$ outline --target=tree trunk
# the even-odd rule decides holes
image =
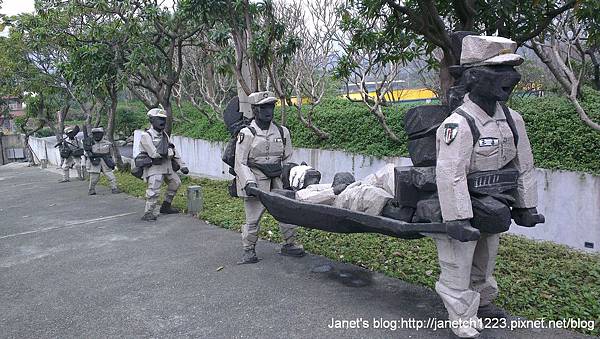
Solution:
[[[115,142],[114,137],[115,127],[116,113],[118,101],[117,90],[114,85],[108,85],[108,90],[111,102],[108,111],[107,127],[106,134],[108,139],[113,145],[113,154],[116,164],[119,169],[123,169],[123,161],[119,150]]]
[[[172,132],[173,122],[172,107],[169,98],[164,99],[166,98],[162,97],[161,104],[166,113],[167,117],[165,132],[170,136]]]
[[[444,55],[440,63],[440,71],[439,75],[440,83],[440,89],[439,98],[440,102],[444,105],[448,104],[447,96],[448,90],[454,85],[454,80],[449,71],[450,66],[453,66],[452,58],[444,51]]]

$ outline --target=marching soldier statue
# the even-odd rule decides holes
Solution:
[[[514,66],[522,64],[523,58],[515,52],[517,44],[507,38],[471,35],[463,38],[460,62],[462,73],[461,81],[467,92],[462,103],[438,128],[436,137],[437,147],[436,180],[443,219],[452,228],[467,230],[476,235],[464,243],[445,235],[435,235],[441,273],[435,288],[446,306],[450,320],[460,322],[459,326],[452,329],[457,336],[468,338],[478,336],[482,328],[482,318],[506,318],[505,312],[492,304],[498,293],[498,287],[493,275],[499,243],[499,233],[508,230],[511,217],[519,225],[531,227],[544,221],[544,216],[537,213],[537,192],[532,153],[523,119],[519,113],[503,105],[521,78]],[[489,206],[497,206],[498,216],[479,222],[473,212],[478,201]],[[512,188],[505,192],[502,187]]]
[[[293,150],[289,131],[286,127],[277,125],[273,120],[276,97],[270,92],[255,92],[248,97],[254,117],[250,125],[244,128],[239,132],[235,152],[235,162],[234,169],[236,176],[237,195],[244,199],[246,222],[242,227],[242,241],[244,252],[241,262],[242,264],[259,262],[255,250],[259,229],[259,221],[266,209],[252,191],[256,189],[267,191],[284,188],[281,177],[284,166],[291,157]],[[295,243],[296,233],[294,225],[279,223],[279,227],[284,241],[280,254],[284,255],[300,257],[305,254],[303,247]]]
[[[112,193],[115,194],[121,193],[117,185],[117,181],[113,171],[115,168],[115,164],[111,154],[112,143],[105,139],[104,138],[104,130],[102,127],[98,127],[91,130],[92,135],[91,139],[87,137],[84,140],[84,148],[87,153],[87,168],[90,178],[88,195],[96,195],[96,186],[100,179],[100,174],[103,173],[108,178]]]
[[[144,167],[143,172],[143,178],[147,183],[145,212],[142,218],[145,221],[155,221],[158,215],[156,208],[160,194],[160,188],[164,180],[167,182],[167,192],[159,211],[163,214],[170,214],[179,213],[179,210],[171,206],[174,197],[181,184],[181,180],[176,172],[179,170],[186,175],[190,172],[175,150],[175,146],[171,143],[170,138],[163,129],[165,129],[167,116],[165,112],[162,108],[154,108],[149,110],[147,114],[151,123],[151,127],[142,134],[140,144],[140,153],[150,158],[151,162],[149,166]]]
[[[59,143],[61,157],[63,160],[61,167],[63,171],[63,177],[59,182],[70,182],[70,169],[74,167],[78,175],[79,180],[84,180],[84,175],[81,160],[82,155],[83,156],[84,152],[81,141],[76,137],[79,131],[79,126],[69,127],[65,128],[65,133],[67,137]]]

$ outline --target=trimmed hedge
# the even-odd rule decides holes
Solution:
[[[600,175],[600,134],[582,123],[572,105],[566,98],[550,95],[545,97],[513,98],[509,105],[522,114],[526,122],[529,137],[532,145],[536,166],[543,168],[582,171]],[[404,113],[417,104],[402,104],[384,108],[384,112],[388,118],[388,124],[401,140],[397,143],[388,138],[374,116],[370,114],[364,105],[339,98],[332,98],[323,102],[313,117],[313,122],[331,135],[329,139],[321,141],[306,127],[300,122],[294,110],[288,110],[287,126],[291,132],[294,145],[299,147],[338,150],[380,157],[393,156],[408,156],[403,124]],[[226,141],[230,138],[222,122],[210,122],[192,105],[184,104],[181,110],[174,108],[174,134],[213,141]],[[600,121],[600,92],[585,88],[583,105],[595,121]],[[138,113],[120,107],[120,115],[141,115],[142,119],[120,117],[118,121],[140,121],[138,128],[146,126],[144,108]],[[133,125],[128,125],[130,131]],[[120,130],[122,124],[118,123]]]

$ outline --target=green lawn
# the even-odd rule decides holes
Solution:
[[[579,318],[583,320],[595,320],[596,327],[600,326],[600,255],[592,255],[547,242],[537,242],[513,235],[503,234],[495,274],[501,291],[496,304],[507,309],[512,314],[534,319],[543,317],[547,320],[567,318]],[[376,234],[352,234],[346,235],[299,228],[299,237],[307,251],[341,261],[350,263],[409,282],[422,285],[432,289],[439,273],[435,244],[431,239],[403,240]],[[227,182],[212,180],[183,178],[183,184],[174,201],[174,205],[183,209],[186,205],[186,187],[190,185],[202,185],[204,200],[204,209],[198,218],[225,228],[239,231],[244,219],[243,202],[239,199],[229,197],[226,190]],[[145,193],[145,183],[127,173],[117,173],[120,189],[137,197],[143,197]],[[261,238],[276,242],[280,239],[276,221],[267,213],[262,219]],[[600,330],[596,328],[587,334],[600,335]]]

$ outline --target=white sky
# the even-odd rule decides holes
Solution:
[[[34,12],[34,0],[4,0],[1,5],[0,12],[2,14],[8,15],[12,16],[24,12]]]

